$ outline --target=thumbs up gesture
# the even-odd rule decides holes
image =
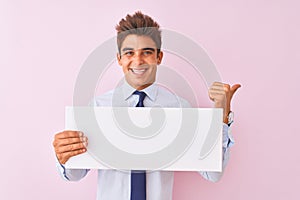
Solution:
[[[227,117],[230,111],[231,102],[232,98],[235,93],[241,86],[240,84],[235,84],[231,86],[228,84],[223,83],[219,82],[214,82],[210,88],[209,89],[209,97],[213,102],[214,100],[214,107],[217,108],[223,108],[223,122],[227,124],[228,123],[228,119]]]

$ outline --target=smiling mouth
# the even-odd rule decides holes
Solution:
[[[130,68],[130,69],[133,73],[137,75],[141,75],[145,73],[147,70],[146,68],[142,69],[140,69]]]

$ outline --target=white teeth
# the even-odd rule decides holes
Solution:
[[[147,70],[145,69],[139,69],[141,70],[135,69],[131,69],[133,73],[138,74],[142,74]]]

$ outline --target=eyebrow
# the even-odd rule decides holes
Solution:
[[[154,48],[146,47],[147,48],[142,48],[142,50],[149,50],[154,52],[156,50]],[[135,50],[132,48],[126,47],[122,49],[122,52],[131,50]]]

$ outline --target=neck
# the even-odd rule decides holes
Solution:
[[[141,86],[137,87],[133,87],[137,90],[142,90],[152,85],[153,83],[149,84],[148,84]]]
[[[137,90],[142,90],[152,85],[154,82],[147,84],[139,86],[131,84],[131,83],[126,80],[127,83],[132,87]]]

